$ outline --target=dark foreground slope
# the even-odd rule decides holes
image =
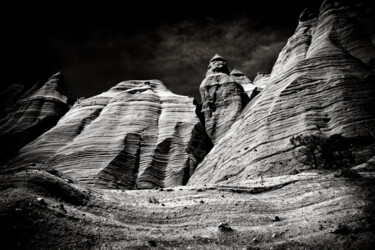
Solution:
[[[55,171],[36,168],[1,175],[0,184],[0,245],[1,249],[147,249],[272,249],[331,249],[371,249],[375,242],[374,228],[375,185],[374,172],[362,171],[360,172],[322,172],[312,171],[291,175],[259,179],[232,185],[213,185],[189,187],[177,187],[168,189],[123,191],[88,188],[73,182]]]

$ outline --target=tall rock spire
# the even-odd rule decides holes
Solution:
[[[229,70],[226,62],[224,58],[217,54],[210,60],[206,76],[206,77],[202,82],[200,86],[200,92],[202,100],[202,109],[205,119],[206,132],[214,144],[221,138],[230,127],[239,115],[250,99],[246,94],[241,84],[235,82],[229,75]]]

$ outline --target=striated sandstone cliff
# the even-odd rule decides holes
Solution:
[[[196,107],[193,103],[193,98],[173,94],[157,79],[147,81],[124,81],[102,94],[86,99],[78,100],[71,110],[61,119],[56,126],[23,148],[11,163],[10,167],[37,163],[44,164],[60,171],[84,183],[93,184],[101,187],[130,189],[141,188],[166,187],[185,184],[197,165],[206,154],[206,146],[203,128],[195,113]]]
[[[361,163],[373,156],[373,134],[375,130],[375,77],[374,73],[375,53],[375,21],[370,9],[364,5],[353,1],[324,1],[318,13],[307,9],[301,14],[298,26],[295,32],[279,55],[270,75],[266,77],[265,87],[261,95],[251,101],[234,123],[230,129],[214,147],[199,166],[189,182],[190,186],[202,183],[232,182],[260,176],[281,175],[301,165],[291,156],[295,149],[290,142],[291,136],[315,134],[328,137],[338,133],[348,139],[359,138],[353,146],[353,153],[356,157],[356,162]]]
[[[206,75],[206,77],[202,82],[200,86],[200,92],[202,100],[202,113],[204,114],[206,131],[213,144],[216,144],[224,135],[239,115],[248,102],[249,98],[246,93],[241,83],[248,85],[244,76],[240,76],[241,81],[236,82],[237,78],[236,76],[230,76],[227,63],[220,55],[215,55],[210,61]]]
[[[26,91],[23,84],[18,84],[12,85],[0,95],[2,100],[1,111],[4,115],[0,120],[0,162],[5,162],[18,150],[31,141],[55,125],[62,116],[68,111],[74,101],[65,94],[63,87],[63,78],[61,73],[56,73],[48,79],[46,83],[39,82]]]

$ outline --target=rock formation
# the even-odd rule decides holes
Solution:
[[[246,93],[250,99],[250,100],[258,94],[261,90],[261,88],[257,88],[248,77],[245,76],[244,73],[237,69],[233,69],[230,74],[230,75],[234,82],[241,84],[241,85]]]
[[[125,81],[120,83],[106,92],[90,98],[78,100],[71,110],[61,119],[56,126],[23,148],[9,166],[22,166],[30,164],[44,164],[60,171],[84,183],[93,184],[101,187],[130,189],[137,188],[143,188],[166,187],[185,184],[197,165],[206,154],[206,149],[203,128],[195,113],[196,107],[193,103],[193,98],[173,94],[158,80],[147,81]]]
[[[338,135],[348,139],[363,138],[353,143],[353,153],[356,157],[356,163],[364,162],[373,156],[375,117],[375,71],[375,21],[368,8],[362,4],[352,1],[325,1],[321,6],[319,13],[306,9],[300,16],[298,27],[281,52],[276,62],[261,94],[246,107],[231,127],[200,164],[189,182],[189,186],[201,183],[234,182],[260,176],[273,176],[287,173],[296,167],[303,167],[293,156],[293,152],[300,150],[291,145],[290,138],[297,135],[316,135],[327,137]]]
[[[240,83],[235,82],[233,77],[229,76],[229,72],[227,62],[219,55],[215,55],[210,61],[206,75],[206,77],[202,82],[200,86],[200,92],[202,100],[202,112],[205,118],[205,127],[208,135],[215,145],[224,135],[249,101],[249,99]]]
[[[3,102],[2,107],[3,116],[0,121],[0,162],[4,162],[9,159],[15,152],[28,143],[55,125],[60,118],[68,111],[74,101],[66,95],[63,88],[63,78],[61,73],[56,73],[48,79],[46,83],[39,82],[26,91],[23,84],[18,84],[12,85],[1,94]]]
[[[70,100],[59,87],[60,75],[53,75],[45,85],[37,84],[30,90],[23,89],[23,85],[14,85],[1,95],[1,109],[6,116],[0,120],[2,150],[14,151],[30,140],[35,139],[19,150],[16,156],[0,169],[0,249],[185,249],[373,249],[375,244],[375,149],[375,22],[367,7],[354,1],[330,1],[322,3],[319,13],[307,9],[302,13],[296,31],[280,54],[270,74],[260,73],[252,82],[238,70],[229,71],[225,60],[217,55],[211,60],[206,77],[201,86],[203,113],[199,104],[192,98],[173,94],[158,80],[121,82],[106,92],[90,98],[77,100],[73,107],[53,126],[70,106]],[[342,155],[343,144],[325,147],[342,160],[355,156],[349,165],[316,169],[295,159],[298,152],[308,152],[314,144],[322,150],[312,158],[323,158],[323,145],[318,141],[350,143],[348,155]],[[249,98],[245,92],[253,94],[259,89],[264,89],[246,105]],[[116,190],[116,189],[168,187],[151,190]],[[313,138],[310,145],[296,138]],[[17,105],[7,105],[7,101],[15,100]],[[213,140],[215,145],[206,157]],[[206,122],[208,136],[203,129]]]

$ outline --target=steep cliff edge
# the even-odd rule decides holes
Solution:
[[[324,1],[318,13],[307,9],[301,15],[297,29],[279,55],[270,76],[265,77],[265,87],[260,95],[249,103],[233,124],[230,129],[214,147],[198,167],[188,184],[193,185],[204,183],[234,182],[262,176],[274,176],[287,173],[301,165],[293,156],[293,152],[300,150],[291,144],[290,139],[297,135],[316,135],[324,137],[339,135],[350,140],[359,139],[352,146],[352,152],[356,159],[356,163],[361,163],[373,156],[375,121],[375,76],[374,72],[375,54],[375,21],[371,11],[366,5],[352,1]]]
[[[193,98],[173,94],[157,79],[147,81],[124,81],[102,94],[86,99],[78,100],[71,110],[61,119],[56,126],[23,148],[16,157],[10,162],[9,167],[22,166],[33,164],[43,164],[58,170],[82,182],[102,187],[131,189],[136,188],[143,188],[166,187],[186,184],[197,165],[206,154],[206,149],[203,128],[195,113],[196,108]]]
[[[55,125],[58,121],[70,108],[74,101],[65,93],[63,86],[63,78],[61,73],[56,73],[50,77],[46,83],[39,82],[29,89],[25,89],[25,86],[21,84],[12,85],[6,90],[1,93],[2,100],[1,111],[3,116],[0,120],[0,163],[9,160],[18,150],[37,137]]]
[[[202,82],[200,86],[200,91],[202,102],[202,113],[204,114],[206,131],[212,142],[215,145],[224,135],[249,101],[249,98],[240,82],[236,82],[237,78],[236,76],[230,76],[227,64],[223,57],[217,54],[210,61],[206,75],[206,77]],[[245,77],[241,78],[243,84],[248,84],[248,82],[244,83]]]

